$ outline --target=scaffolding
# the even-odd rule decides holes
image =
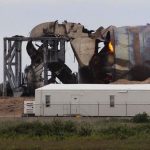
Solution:
[[[3,95],[6,96],[7,96],[7,89],[6,84],[9,83],[14,95],[17,95],[17,93],[21,92],[21,89],[23,85],[22,66],[22,46],[23,42],[33,41],[37,42],[38,41],[43,43],[44,48],[43,59],[44,59],[43,63],[44,81],[44,85],[48,84],[48,63],[51,62],[57,62],[59,58],[60,59],[65,62],[65,43],[68,39],[64,37],[41,37],[35,38],[19,36],[15,36],[11,37],[6,37],[2,40],[4,40],[4,57],[3,76]],[[49,49],[49,45],[53,42],[54,46],[53,50]]]

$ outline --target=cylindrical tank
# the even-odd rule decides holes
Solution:
[[[145,69],[142,67],[146,67],[145,74],[143,74],[143,76],[144,78],[144,75],[149,74],[150,76],[150,72],[148,73],[150,66],[150,26],[149,24],[145,26],[139,26],[131,27],[129,26],[114,28],[114,35],[112,39],[114,38],[115,56],[115,62],[116,78],[120,78],[124,73],[129,71],[133,69],[135,66],[138,71],[137,73],[140,73],[142,68]],[[137,80],[139,79],[134,79]]]

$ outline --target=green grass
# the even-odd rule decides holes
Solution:
[[[0,122],[0,150],[51,150],[55,149],[68,150],[100,150],[121,150],[148,150],[150,146],[150,123],[134,123],[128,120],[108,120],[92,122],[63,121],[55,119],[56,120],[44,122],[36,121],[31,122],[23,121],[15,122],[17,121],[4,122]]]

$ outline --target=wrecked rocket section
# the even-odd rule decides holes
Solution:
[[[93,32],[86,29],[85,29],[83,25],[79,24],[66,22],[66,21],[61,24],[60,24],[56,21],[54,22],[49,22],[40,24],[33,28],[30,35],[31,38],[46,37],[62,37],[67,39],[70,43],[75,56],[78,62],[79,66],[79,68],[83,68],[84,66],[88,66],[91,59],[95,52],[95,39],[91,37],[91,33]],[[72,83],[78,83],[78,77],[71,73],[71,71],[65,63],[65,58],[64,53],[61,53],[58,61],[54,63],[53,62],[49,63],[48,67],[51,72],[53,73],[53,77],[50,79],[48,83],[53,83],[55,79],[53,78],[57,77],[63,83],[71,84]],[[29,77],[29,73],[32,69],[33,74],[35,74],[37,80],[38,77],[40,81],[40,77],[42,72],[43,61],[42,54],[45,51],[42,51],[42,47],[41,45],[37,51],[31,42],[33,41],[29,41],[27,45],[27,51],[31,59],[31,64],[26,70],[26,75],[28,80],[30,80],[29,83],[33,83],[32,80],[33,75]],[[33,89],[36,87],[38,87],[42,86],[42,82],[38,82],[38,84],[36,81],[36,84]],[[41,66],[41,71],[37,72],[36,74],[37,67],[34,66]],[[71,74],[66,76],[67,72]],[[51,42],[50,46],[53,47]],[[38,57],[38,62],[36,61],[37,59]],[[63,59],[60,57],[64,57]],[[52,54],[53,53],[49,54],[52,55]],[[62,70],[61,71],[61,72],[58,71]]]
[[[114,65],[116,73],[115,72],[115,77],[116,79],[120,79],[125,78],[129,80],[139,81],[143,81],[149,77],[150,77],[150,25],[145,25],[147,26],[139,26],[131,27],[129,26],[117,28],[114,29],[114,38],[113,36],[115,43],[114,42],[115,52],[115,65]]]
[[[86,29],[85,29],[83,25],[74,23],[64,22],[61,24],[60,25],[57,21],[55,22],[49,22],[40,24],[33,28],[31,32],[30,37],[34,37],[51,36],[60,36],[67,37],[70,42],[74,53],[76,57],[78,62],[81,67],[89,64],[89,61],[92,57],[95,51],[95,39],[92,39],[90,36],[91,32]]]
[[[26,95],[33,95],[36,88],[52,83],[58,83],[58,78],[61,83],[67,84],[88,83],[94,84],[109,83],[114,83],[120,79],[125,79],[128,81],[143,81],[150,77],[150,25],[130,27],[131,26],[120,27],[110,26],[107,28],[100,27],[95,31],[86,29],[84,26],[79,23],[72,23],[65,21],[62,23],[58,23],[58,20],[54,22],[48,22],[40,24],[34,27],[30,33],[30,37],[14,37],[5,39],[5,69],[5,79],[9,78],[8,79],[10,84],[11,89],[16,92],[24,93]],[[20,75],[21,69],[21,63],[18,62],[15,65],[18,76],[17,77],[15,72],[14,75],[11,68],[13,63],[13,59],[17,60],[15,56],[20,56],[18,60],[21,62],[21,45],[23,41],[28,41],[26,48],[27,52],[31,59],[31,64],[27,66],[22,76]],[[78,75],[72,72],[72,71],[65,63],[65,42],[70,42],[73,52],[77,60],[79,68]],[[14,55],[14,52],[18,53],[18,49],[20,48],[19,55]],[[7,80],[4,81],[5,88],[3,88],[5,91]],[[7,42],[8,44],[8,50],[7,47]],[[20,68],[20,71],[17,69]],[[14,90],[17,89],[17,92]],[[14,43],[11,45],[10,43]]]
[[[126,79],[132,81],[143,81],[150,77],[150,25],[148,24],[144,26],[131,26],[117,27],[111,26],[98,32],[99,28],[94,34],[98,33],[98,36],[96,38],[97,41],[99,39],[97,48],[98,52],[96,51],[93,57],[90,61],[90,62],[94,61],[94,57],[96,57],[97,58],[95,62],[91,65],[90,72],[92,69],[92,77],[94,78],[94,82],[99,83],[103,82],[108,83],[114,82],[115,81],[119,79]],[[100,51],[99,48],[99,43],[102,43],[100,42],[104,42],[104,46]],[[90,68],[90,64],[89,62],[89,66]],[[98,74],[95,76],[93,75]]]
[[[91,30],[86,29],[83,25],[75,23],[64,22],[60,25],[57,21],[55,22],[51,22],[43,23],[38,25],[34,28],[32,30],[30,36],[31,37],[36,38],[34,37],[53,36],[66,37],[70,43],[75,56],[78,62],[79,68],[79,78],[78,82],[81,83],[99,83],[110,82],[106,80],[108,79],[107,78],[112,80],[112,74],[111,76],[112,69],[108,68],[110,67],[109,65],[114,63],[114,59],[113,52],[110,51],[108,46],[110,41],[111,35],[112,33],[106,30],[106,32],[103,27],[101,27],[97,30],[95,32]],[[99,54],[98,50],[98,46],[100,42],[104,42],[105,40],[105,45],[101,53]],[[109,64],[108,58],[112,62]]]
[[[131,80],[143,81],[150,76],[150,33],[150,25],[143,26],[129,27],[131,26],[122,27],[116,28],[118,27],[111,26],[105,29],[101,27],[94,31],[86,29],[83,25],[74,23],[64,22],[60,25],[57,21],[55,22],[49,22],[38,25],[32,30],[30,35],[31,37],[52,36],[59,36],[66,37],[70,43],[75,56],[78,62],[79,66],[79,78],[78,83],[110,83],[117,80],[121,78],[125,78]],[[100,43],[104,43],[104,47],[100,47]]]

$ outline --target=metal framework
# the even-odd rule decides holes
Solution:
[[[48,84],[48,70],[47,66],[48,62],[53,61],[57,61],[59,56],[63,60],[65,61],[65,41],[69,40],[68,39],[64,37],[43,37],[35,38],[19,36],[15,36],[11,37],[6,37],[2,40],[4,40],[4,56],[3,77],[3,85],[4,83],[3,90],[3,95],[5,96],[7,95],[7,91],[6,86],[7,82],[9,82],[10,86],[13,91],[13,93],[18,92],[19,92],[19,87],[20,89],[23,85],[22,76],[22,43],[26,41],[42,41],[42,42],[44,46],[44,55],[43,53],[44,63],[44,85]],[[49,53],[53,53],[53,55],[49,55],[49,57],[47,57],[48,55],[50,50],[48,45],[53,42],[54,46],[53,52],[51,52]],[[58,52],[59,49],[59,54]]]

